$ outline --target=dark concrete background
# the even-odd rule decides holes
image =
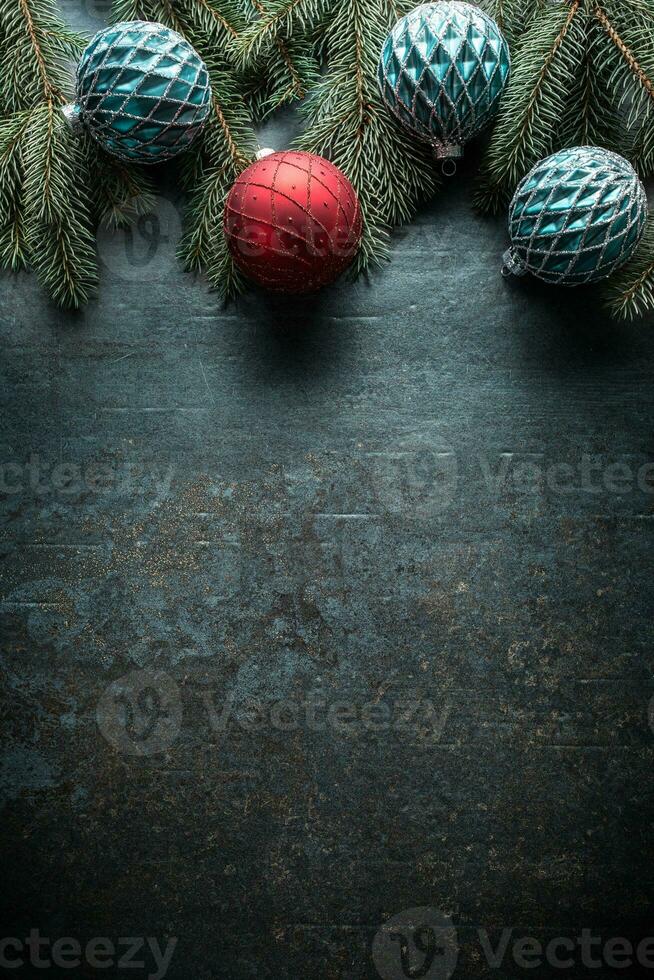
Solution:
[[[343,284],[308,301],[250,294],[225,311],[206,287],[180,272],[173,257],[180,212],[164,183],[155,214],[131,236],[99,234],[102,280],[99,297],[79,317],[57,313],[29,276],[2,280],[3,522],[1,579],[5,740],[0,778],[6,847],[3,936],[92,937],[178,937],[169,980],[377,978],[370,945],[384,919],[422,905],[453,919],[460,951],[454,978],[599,975],[576,958],[574,968],[524,969],[509,951],[499,970],[486,963],[478,930],[543,940],[591,929],[604,939],[652,935],[652,787],[651,674],[654,345],[651,319],[627,326],[608,322],[593,290],[564,291],[500,278],[504,222],[482,220],[471,210],[472,159],[412,225],[394,234],[392,262],[368,283]],[[446,954],[421,974],[409,915],[402,920],[414,973],[389,954],[381,975],[446,977]],[[51,969],[46,976],[148,976],[146,969]],[[107,6],[80,8],[63,4],[70,21],[97,30]],[[263,140],[283,147],[294,122],[288,120]],[[604,962],[601,976],[638,976],[640,968],[614,970]]]

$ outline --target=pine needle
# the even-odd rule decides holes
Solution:
[[[85,175],[85,161],[82,147],[71,135],[52,102],[47,102],[32,111],[23,149],[26,236],[31,265],[55,301],[65,307],[77,308],[87,302],[97,280],[97,264],[90,218],[90,206],[85,190],[89,180],[80,180],[80,175]]]
[[[327,157],[346,173],[358,194],[364,217],[362,246],[351,271],[356,274],[384,260],[387,254],[389,227],[412,219],[420,202],[433,194],[438,184],[435,162],[428,147],[408,135],[395,121],[381,100],[377,80],[378,62],[383,43],[398,15],[412,5],[396,7],[385,0],[350,0],[334,8],[321,40],[326,60],[326,72],[314,87],[302,110],[306,123],[305,131],[298,141],[298,147]]]
[[[482,180],[475,199],[476,205],[482,210],[496,212],[504,207],[518,182],[536,162],[554,151],[569,102],[569,93],[577,87],[579,67],[584,62],[586,35],[581,0],[574,0],[569,4],[553,4],[544,9],[533,22],[523,38],[513,62],[511,80],[502,101],[500,111],[482,170]]]
[[[643,239],[633,258],[610,279],[604,288],[607,305],[613,316],[626,321],[654,311],[654,221],[651,217]]]
[[[479,6],[495,20],[512,50],[518,45],[522,36],[531,22],[542,10],[547,0],[480,0]]]
[[[231,46],[239,29],[245,25],[245,10],[232,0],[117,0],[114,4],[113,19],[122,19],[130,5],[138,4],[138,15],[144,19],[156,20],[177,31],[193,46],[208,67],[212,89],[212,113],[200,140],[183,158],[181,169],[182,182],[189,195],[184,231],[179,247],[179,256],[188,271],[205,271],[209,281],[223,299],[233,298],[242,288],[242,281],[234,267],[223,236],[222,223],[225,198],[235,179],[252,160],[257,146],[251,112],[244,95],[245,82],[239,75],[231,58]]]

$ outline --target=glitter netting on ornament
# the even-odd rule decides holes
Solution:
[[[435,3],[420,5],[398,21],[383,45],[378,71],[378,80],[382,98],[401,124],[421,139],[431,143],[437,158],[455,158],[462,155],[463,144],[483,130],[496,113],[510,74],[510,56],[508,46],[496,22],[476,6],[459,0],[441,0]]]
[[[288,293],[310,293],[334,282],[351,263],[359,247],[362,228],[361,210],[357,196],[348,178],[333,164],[321,157],[301,151],[284,151],[269,154],[251,165],[237,179],[227,199],[224,216],[224,231],[229,248],[236,264],[247,277],[266,289]]]
[[[518,187],[509,208],[509,230],[512,246],[505,254],[503,273],[521,276],[530,272],[545,282],[571,286],[597,281],[608,277],[629,259],[639,244],[645,229],[648,210],[645,190],[631,164],[618,154],[598,147],[583,146],[560,151],[541,161],[527,174]]]
[[[62,110],[73,129],[83,126],[110,153],[122,159],[152,164],[172,158],[187,148],[201,131],[210,111],[211,92],[207,68],[189,43],[174,31],[158,23],[142,21],[121,22],[98,32],[82,54],[76,77],[76,102]]]

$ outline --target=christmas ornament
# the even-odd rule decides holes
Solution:
[[[63,112],[73,129],[84,126],[107,151],[123,159],[146,163],[156,163],[173,157],[187,148],[200,131],[210,111],[211,91],[206,67],[192,47],[177,33],[160,24],[142,21],[121,22],[100,31],[84,51],[77,70],[75,103],[64,107]]]
[[[547,282],[571,285],[595,281],[607,277],[630,257],[640,242],[645,228],[648,210],[645,190],[629,162],[617,154],[598,147],[583,146],[560,151],[538,163],[521,182],[511,202],[509,216],[509,232],[513,245],[504,255],[504,274],[524,275],[528,272]]]
[[[402,124],[420,138],[431,143],[437,158],[455,158],[462,155],[464,143],[479,133],[496,113],[510,73],[510,58],[508,46],[496,22],[476,6],[459,0],[441,0],[419,6],[398,21],[383,46],[378,72],[378,79],[383,99]]]
[[[362,219],[358,198],[349,180],[336,166],[319,156],[301,151],[272,152],[263,150],[259,157],[238,177],[227,198],[224,216],[224,230],[230,251],[238,267],[249,277],[265,288],[290,293],[311,292],[334,281],[352,261],[361,239]]]

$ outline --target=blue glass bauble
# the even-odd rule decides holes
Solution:
[[[560,151],[538,163],[521,182],[510,205],[509,230],[512,246],[504,256],[505,272],[519,275],[530,272],[546,282],[573,285],[604,279],[628,260],[637,247],[644,233],[648,212],[645,190],[631,164],[620,155],[598,147],[582,146]]]
[[[398,21],[383,46],[378,72],[379,83],[383,99],[404,126],[422,139],[431,142],[438,157],[461,156],[463,144],[481,131],[495,115],[510,72],[510,56],[508,46],[496,22],[477,7],[460,0],[441,0],[419,6]]]
[[[72,126],[83,125],[106,150],[123,159],[146,163],[156,163],[173,157],[187,148],[200,131],[210,111],[211,93],[207,68],[192,47],[177,33],[158,23],[133,21],[118,23],[99,32],[84,51],[77,71],[75,104],[63,110]]]

